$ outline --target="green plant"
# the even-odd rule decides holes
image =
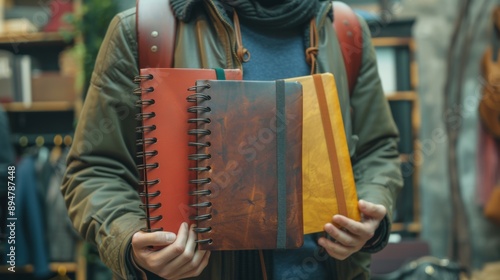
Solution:
[[[69,40],[76,40],[72,51],[79,57],[82,64],[82,74],[79,80],[82,81],[83,99],[85,96],[94,67],[96,58],[109,24],[112,19],[118,10],[117,4],[111,0],[83,0],[81,9],[72,14],[66,15],[66,19],[74,28],[70,31],[62,31],[63,36]]]

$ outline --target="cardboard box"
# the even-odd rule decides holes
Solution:
[[[56,101],[75,102],[75,77],[69,76],[64,76],[57,72],[43,72],[39,74],[33,75],[32,80],[32,102],[51,101]]]

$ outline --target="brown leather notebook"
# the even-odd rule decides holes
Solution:
[[[192,177],[190,182],[194,188],[191,193],[195,200],[193,205],[197,210],[197,215],[191,217],[197,221],[198,242],[201,250],[234,250],[288,248],[296,248],[301,246],[303,242],[302,201],[302,87],[299,82],[271,81],[241,81],[199,80],[192,89],[194,93],[189,96],[191,117],[189,121],[198,125],[188,132],[193,136],[190,144],[199,150],[189,157],[198,164],[192,169]]]
[[[141,175],[140,192],[147,217],[144,231],[156,231],[161,230],[177,233],[182,222],[192,223],[188,216],[193,215],[189,193],[190,189],[188,168],[193,165],[188,159],[188,155],[195,152],[197,148],[186,145],[190,138],[186,131],[195,125],[185,122],[189,116],[188,109],[190,105],[186,100],[188,89],[199,79],[217,79],[216,69],[159,68],[141,69],[141,75],[134,80],[141,85],[135,92],[142,97],[136,103],[141,109],[141,113],[136,116],[140,124],[136,131],[141,134],[137,141],[140,151],[137,156],[142,158],[143,164],[138,166]],[[240,69],[223,70],[226,79],[241,79],[242,75]],[[220,76],[223,69],[218,69]]]

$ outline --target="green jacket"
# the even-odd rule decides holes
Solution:
[[[71,220],[84,239],[98,247],[102,261],[113,271],[117,279],[136,279],[129,257],[131,236],[143,227],[145,214],[139,207],[141,202],[136,189],[139,178],[136,166],[136,108],[133,103],[138,99],[132,92],[136,86],[132,80],[138,73],[136,33],[135,28],[135,8],[118,14],[111,23],[101,48],[67,162],[67,169],[62,187]],[[328,14],[332,4],[325,2],[316,18],[320,37],[317,72],[330,72],[334,74],[338,88],[349,148],[351,155],[359,198],[384,205],[389,212],[376,233],[377,240],[344,261],[338,261],[328,257],[328,264],[337,275],[337,279],[369,279],[370,253],[381,250],[387,243],[395,198],[402,184],[397,147],[398,134],[382,90],[377,70],[375,54],[371,43],[367,26],[363,21],[362,65],[356,87],[351,98],[348,93],[347,80],[340,48]],[[175,67],[192,68],[241,68],[241,63],[235,55],[235,39],[230,20],[221,21],[221,15],[210,1],[204,1],[206,10],[198,9],[194,18],[188,23],[179,22],[175,55]],[[258,261],[254,261],[255,252],[214,252],[208,266],[200,279],[242,279],[232,273],[241,272],[243,268],[248,271],[259,271]],[[245,278],[254,279],[249,273]]]

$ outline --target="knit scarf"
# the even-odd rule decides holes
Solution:
[[[206,1],[214,2],[215,6],[230,11],[233,9],[237,12],[241,22],[253,27],[277,30],[302,26],[308,22],[313,18],[320,7],[320,0],[293,0],[271,1],[267,2],[264,0],[259,1],[257,0],[171,0],[171,4],[175,14],[181,21],[187,21],[191,18],[193,9],[196,7],[196,4]]]

